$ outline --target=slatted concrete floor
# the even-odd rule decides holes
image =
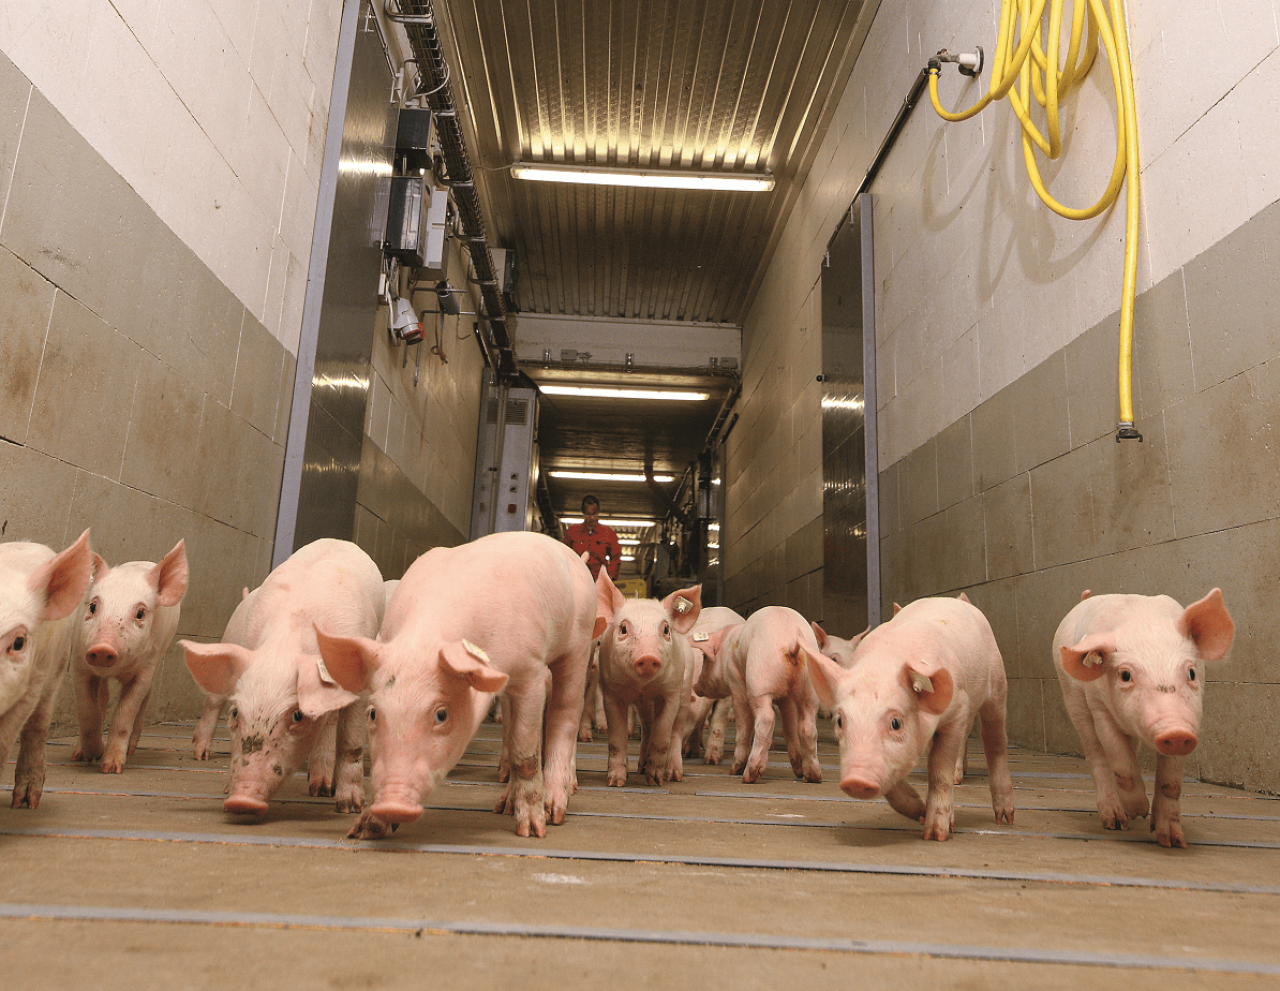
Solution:
[[[487,724],[421,819],[385,842],[357,843],[343,838],[352,818],[307,795],[302,776],[286,784],[261,822],[221,812],[227,743],[210,763],[195,762],[189,753],[190,724],[151,726],[122,777],[70,762],[71,738],[51,741],[48,789],[38,811],[0,809],[0,985],[4,988],[221,988],[232,982],[262,987],[635,988],[1018,987],[1235,988],[1280,986],[1280,800],[1193,782],[1185,785],[1183,807],[1190,851],[1161,850],[1146,831],[1103,833],[1082,761],[1015,750],[1012,757],[1017,815],[1014,827],[994,827],[978,745],[970,778],[957,792],[956,835],[944,845],[920,840],[920,828],[880,803],[856,803],[839,793],[836,748],[823,728],[821,786],[797,781],[778,751],[760,783],[745,786],[725,768],[689,762],[683,782],[649,789],[636,774],[625,791],[604,787],[604,742],[579,746],[579,790],[566,822],[540,841],[515,838],[508,818],[494,815],[499,727]]]

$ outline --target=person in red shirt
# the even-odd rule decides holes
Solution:
[[[621,561],[621,548],[616,533],[608,526],[599,522],[599,500],[593,495],[586,495],[581,503],[585,522],[567,527],[565,541],[576,553],[589,552],[587,563],[593,578],[597,578],[603,564],[611,580],[617,579]]]

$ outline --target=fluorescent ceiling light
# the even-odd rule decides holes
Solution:
[[[509,168],[514,178],[539,181],[655,188],[720,190],[771,191],[775,184],[772,175],[766,174],[688,172],[660,170],[639,170],[547,164],[516,163]]]
[[[559,470],[548,471],[550,477],[583,480],[618,481],[625,481],[642,482],[646,481],[646,476],[641,473],[617,473]],[[667,483],[674,481],[674,476],[668,475],[654,475],[654,482]]]
[[[673,401],[702,401],[710,398],[710,394],[705,392],[672,391],[655,389],[592,387],[544,385],[539,388],[543,394],[588,398],[615,398],[624,399],[628,398]]]
[[[640,542],[638,539],[620,538],[618,543],[622,546],[639,546]]]
[[[605,518],[600,518],[599,522],[614,528],[618,527],[627,528],[646,528],[656,526],[656,521],[650,520],[636,520]],[[561,522],[567,525],[582,524],[584,520],[581,516],[570,517],[561,517]]]

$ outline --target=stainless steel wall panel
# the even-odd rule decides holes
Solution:
[[[273,563],[278,564],[299,547],[323,535],[348,539],[354,537],[364,426],[371,381],[370,359],[381,255],[381,227],[371,219],[378,215],[379,182],[392,172],[396,115],[388,100],[392,77],[368,0],[349,0],[343,15],[307,295],[304,311],[291,423]]]
[[[868,381],[874,377],[874,369],[865,369],[864,339],[871,282],[864,280],[864,269],[870,265],[869,239],[864,238],[864,226],[870,226],[869,201],[865,197],[851,208],[849,216],[829,246],[828,263],[821,276],[823,375],[822,421],[823,443],[824,596],[823,621],[830,633],[851,637],[878,618],[878,572],[878,562],[873,568],[869,556],[879,548],[875,513],[869,513],[868,452],[874,450],[868,439],[874,430],[874,402],[868,400]]]

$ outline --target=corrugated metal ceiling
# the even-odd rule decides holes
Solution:
[[[445,49],[454,51],[452,87],[466,111],[467,138],[493,245],[516,248],[519,268],[516,303],[525,312],[741,324],[857,54],[875,4],[844,0],[435,0]],[[676,191],[534,183],[510,177],[509,165],[524,162],[773,174],[777,186],[769,193]]]
[[[432,0],[402,0],[396,5],[413,14],[433,5],[490,246],[515,249],[518,272],[515,300],[519,312],[569,316],[742,325],[831,119],[879,0]],[[651,471],[687,479],[720,416],[734,380],[710,377],[707,402],[621,406],[543,396],[539,436],[544,483],[556,514],[574,514],[585,488],[596,487],[607,515],[663,519],[680,483],[651,487],[629,483],[575,484],[545,477],[552,468]],[[772,175],[776,184],[771,192],[678,191],[554,184],[514,179],[508,169],[517,162]],[[606,382],[618,369],[558,366],[556,362],[526,370],[537,382],[549,376]]]

